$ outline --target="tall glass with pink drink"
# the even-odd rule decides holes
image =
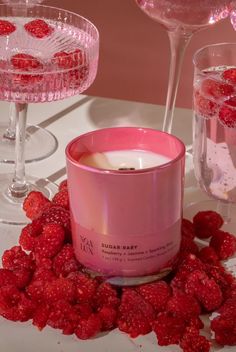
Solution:
[[[194,59],[195,72],[194,79],[194,121],[193,154],[195,174],[202,189],[211,197],[217,200],[220,200],[223,205],[231,204],[236,202],[236,43],[224,43],[207,46],[201,49],[195,54]],[[229,210],[228,206],[225,207]]]

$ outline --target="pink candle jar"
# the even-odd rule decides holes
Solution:
[[[131,285],[152,281],[169,273],[180,247],[184,176],[185,147],[181,141],[172,135],[156,130],[146,128],[124,127],[97,130],[80,136],[71,141],[66,149],[68,182],[71,212],[73,244],[77,258],[85,267],[89,271],[96,275],[101,275],[112,283],[122,285]]]

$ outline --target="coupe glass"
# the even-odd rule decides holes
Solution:
[[[168,33],[171,51],[171,58],[166,106],[163,127],[163,131],[170,133],[172,132],[172,126],[175,103],[183,59],[185,50],[193,34],[197,31],[215,23],[222,19],[226,18],[230,14],[233,5],[231,0],[184,0],[135,0],[139,7],[150,17],[164,26]]]
[[[28,126],[26,131],[26,139],[27,147],[25,151],[25,162],[29,163],[30,162],[41,160],[49,156],[56,151],[58,146],[58,142],[55,136],[50,132],[45,129],[38,126]],[[15,108],[15,104],[10,102],[9,113],[9,121],[1,122],[0,127],[0,162],[7,163],[15,163],[15,129],[16,131],[15,114],[14,110]],[[2,0],[1,2],[10,6],[14,6],[14,7],[23,5],[32,6],[39,4],[43,2],[43,0]],[[45,141],[42,145],[42,138]]]
[[[6,100],[15,103],[16,139],[16,158],[14,175],[0,174],[0,221],[5,223],[18,224],[23,224],[27,221],[21,208],[23,200],[29,191],[36,188],[50,196],[52,188],[55,192],[55,185],[50,184],[48,180],[25,177],[24,153],[27,107],[29,103],[37,103],[48,102],[66,98],[82,92],[88,88],[94,80],[97,72],[99,41],[99,35],[95,26],[88,20],[78,15],[62,9],[40,5],[29,7],[25,5],[10,7],[6,5],[0,5],[0,21],[9,21],[3,23],[9,34],[0,36],[0,100]]]
[[[236,209],[235,205],[236,201],[236,43],[221,43],[207,46],[199,50],[194,56],[194,115],[193,128],[194,132],[193,139],[193,157],[195,176],[201,188],[211,199],[199,201],[189,205],[186,210],[186,214],[190,217],[200,210],[216,210],[221,214],[225,222],[225,226],[235,228],[236,218]]]

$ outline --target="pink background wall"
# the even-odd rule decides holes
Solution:
[[[44,3],[65,8],[78,13],[90,19],[99,29],[101,38],[99,70],[95,83],[86,93],[99,96],[161,104],[165,104],[168,74],[169,60],[170,55],[168,37],[164,29],[157,23],[150,19],[138,8],[133,0],[48,0]],[[195,34],[186,52],[177,101],[177,106],[182,107],[191,107],[192,101],[192,84],[193,74],[192,57],[194,52],[199,48],[207,44],[225,41],[236,41],[236,34],[230,26],[228,19],[214,26]]]

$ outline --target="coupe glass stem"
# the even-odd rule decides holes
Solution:
[[[15,105],[14,103],[10,103],[9,114],[9,124],[6,130],[3,135],[3,138],[6,139],[11,140],[15,140],[15,136],[16,120]]]
[[[230,223],[231,219],[231,215],[232,203],[227,203],[219,200],[217,203],[217,207],[216,211],[221,215],[223,219],[225,224],[226,224]]]
[[[166,104],[164,120],[163,127],[162,129],[164,132],[171,133],[172,129],[173,117],[178,86],[180,80],[180,76],[182,65],[185,50],[191,38],[192,34],[190,33],[184,33],[178,30],[174,31],[168,29],[168,34],[170,42],[171,58],[169,74],[168,88]]]
[[[9,187],[9,192],[11,197],[16,198],[23,198],[27,194],[28,190],[28,186],[26,182],[25,175],[25,144],[26,126],[27,112],[28,104],[24,103],[15,103],[14,115],[16,136],[15,141],[15,169],[13,179],[11,184]]]

